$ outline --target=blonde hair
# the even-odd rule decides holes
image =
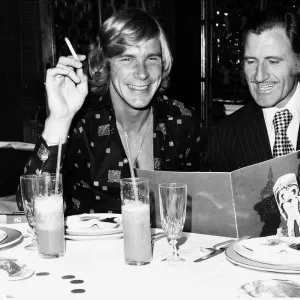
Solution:
[[[162,51],[163,73],[160,89],[166,89],[168,86],[168,81],[173,62],[173,60],[166,36],[158,21],[142,10],[131,8],[129,9],[119,10],[103,23],[99,31],[99,35],[95,43],[90,46],[90,50],[88,58],[90,77],[91,91],[97,94],[103,94],[107,91],[110,74],[110,68],[109,59],[124,52],[126,47],[142,41],[147,41],[154,38],[158,38],[160,42]]]

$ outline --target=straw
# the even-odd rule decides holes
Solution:
[[[59,137],[58,153],[57,159],[56,172],[55,189],[55,194],[58,194],[59,181],[60,173],[60,165],[61,157],[62,143],[62,139],[60,138]]]
[[[131,159],[130,150],[129,151],[128,137],[127,132],[124,132],[125,140],[125,142],[127,150],[129,164],[131,176],[134,180],[135,177],[133,167]]]
[[[65,37],[65,41],[72,55],[76,60],[80,61],[72,45],[67,37]]]
[[[128,141],[128,136],[126,130],[124,133],[125,138],[125,142],[127,150],[127,153],[129,164],[131,176],[133,182],[133,186],[135,198],[136,201],[138,201],[138,193],[136,185],[135,177],[132,163],[131,158],[129,146]]]

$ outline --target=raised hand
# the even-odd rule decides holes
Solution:
[[[46,83],[47,98],[49,111],[50,113],[45,123],[44,131],[42,135],[48,144],[57,144],[60,137],[64,143],[68,135],[68,132],[73,118],[77,111],[81,108],[88,93],[88,87],[87,78],[82,69],[82,65],[81,61],[85,60],[85,55],[78,55],[79,61],[71,56],[65,57],[60,57],[56,67],[47,70]]]
[[[48,105],[50,113],[50,118],[61,119],[66,119],[73,118],[77,111],[81,108],[88,93],[87,76],[83,72],[82,67],[82,63],[71,56],[66,57],[60,57],[58,62],[55,68],[49,69],[47,70],[46,83],[47,96],[48,100]],[[85,59],[85,55],[77,55],[81,62]]]

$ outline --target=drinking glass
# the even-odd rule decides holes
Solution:
[[[63,192],[62,175],[59,173],[57,177],[55,173],[44,173],[36,177],[35,182],[34,209],[36,224],[37,244],[40,257],[45,258],[59,258],[65,254],[64,220],[63,201]]]
[[[29,225],[33,232],[32,238],[30,243],[24,247],[26,248],[24,249],[31,250],[36,250],[37,248],[36,226],[35,212],[34,209],[35,187],[35,178],[39,175],[34,174],[32,175],[24,175],[20,176],[20,187],[23,205],[26,217]]]
[[[172,254],[161,261],[174,262],[181,262],[186,261],[179,256],[176,245],[177,241],[181,234],[184,226],[186,214],[187,196],[187,185],[180,183],[163,183],[159,185],[159,195],[160,211],[162,227],[164,232],[168,239],[168,240],[172,247]]]
[[[122,178],[120,182],[122,206],[123,230],[124,236],[124,255],[126,264],[138,266],[149,264],[152,259],[151,234],[150,223],[149,185],[149,179],[143,178]]]

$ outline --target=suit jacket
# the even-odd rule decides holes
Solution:
[[[212,130],[205,157],[208,170],[218,172],[230,172],[240,168],[272,159],[272,153],[267,130],[262,109],[255,102],[247,105],[230,115],[224,118],[212,128]],[[253,210],[260,215],[261,220],[264,224],[260,236],[266,236],[276,234],[277,230],[281,223],[280,214],[278,210],[266,213],[266,207],[272,202],[275,207],[277,206],[274,195],[270,195],[269,199],[259,201],[254,205]],[[297,141],[297,151],[300,147],[299,130]]]
[[[262,108],[255,103],[251,103],[246,105],[232,114],[224,118],[212,128],[209,142],[207,148],[205,160],[208,167],[211,171],[220,172],[230,172],[234,170],[271,159],[272,159],[272,153],[267,130],[263,114]],[[300,149],[300,137],[299,139],[300,129],[299,131],[297,141],[297,150]]]

